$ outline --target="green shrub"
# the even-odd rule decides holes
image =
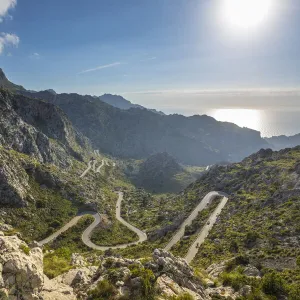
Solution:
[[[50,227],[55,228],[61,227],[62,224],[61,223],[59,220],[53,220],[55,221],[51,222]]]
[[[245,265],[249,264],[249,257],[248,257],[245,255],[240,255],[236,257],[235,260],[236,264],[239,265]]]
[[[223,285],[233,287],[236,291],[238,290],[246,284],[247,284],[247,277],[237,272],[228,273],[224,272],[221,276],[221,280],[223,281]]]
[[[49,278],[53,278],[71,269],[72,267],[70,263],[71,261],[71,257],[72,253],[70,249],[68,248],[61,248],[49,254],[44,255],[44,272]]]
[[[117,294],[117,290],[108,280],[104,280],[102,281],[101,281],[97,284],[96,288],[88,292],[88,299],[91,300],[113,300]]]
[[[183,294],[176,296],[172,296],[167,299],[169,300],[192,300],[194,299],[193,296],[192,296],[188,293],[183,293]]]
[[[120,280],[121,280],[122,276],[121,272],[119,272],[119,269],[115,269],[113,268],[108,270],[108,278],[110,282],[115,283]]]
[[[265,274],[262,280],[262,288],[265,294],[270,295],[278,296],[284,294],[285,294],[286,290],[285,283],[283,279],[279,274],[275,272],[273,272]]]
[[[29,255],[30,253],[30,248],[24,244],[21,244],[19,247],[19,249],[23,251],[26,255]]]
[[[245,266],[245,265],[249,264],[249,258],[247,256],[243,255],[240,255],[236,257],[235,258],[230,260],[226,262],[226,269],[224,269],[228,272],[231,271],[237,266],[241,265]]]
[[[0,290],[0,300],[8,300],[9,299],[6,294],[6,293]]]
[[[152,270],[144,268],[138,267],[136,267],[131,270],[132,277],[138,277],[141,279],[142,287],[141,294],[142,292],[143,298],[143,299],[147,299],[152,300],[154,297],[155,291],[154,287],[155,281],[155,277],[152,271]]]
[[[245,245],[245,247],[249,248],[253,244],[254,244],[259,236],[259,234],[257,232],[251,231],[247,233],[244,241]]]
[[[234,240],[233,240],[230,242],[229,251],[233,253],[237,253],[238,251],[238,245],[236,241]]]
[[[300,284],[293,284],[295,285],[291,285],[289,288],[288,300],[299,300],[300,298]]]
[[[297,258],[296,263],[299,268],[300,266],[300,256],[298,257]]]

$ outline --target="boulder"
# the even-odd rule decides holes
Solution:
[[[44,284],[43,289],[40,295],[43,300],[76,300],[76,297],[71,287],[65,284],[61,283],[57,280],[55,278],[51,280],[49,280],[45,275],[44,280]]]
[[[260,272],[257,268],[252,265],[247,265],[244,270],[243,273],[245,275],[251,277],[259,277],[261,276]]]
[[[180,286],[170,278],[168,276],[164,275],[160,277],[159,277],[156,283],[157,289],[162,292],[159,299],[165,299],[165,297],[175,297],[186,293],[187,294],[191,295],[195,300],[202,300],[211,299],[206,295],[200,295],[186,288]]]
[[[247,285],[243,286],[239,291],[240,295],[244,297],[247,297],[250,293],[251,295],[252,290],[251,286]]]
[[[183,288],[186,288],[198,294],[205,299],[205,294],[204,289],[202,284],[196,277],[192,269],[184,259],[174,256],[170,253],[164,250],[159,249],[155,249],[153,253],[153,262],[147,265],[148,269],[154,267],[152,270],[156,276],[160,276],[161,274],[166,275]],[[157,266],[156,268],[155,263]]]
[[[209,266],[206,270],[206,271],[211,278],[213,279],[217,279],[221,273],[225,271],[226,267],[227,260],[222,262],[213,264]]]
[[[2,232],[0,232],[0,291],[7,295],[8,299],[16,300],[20,299],[27,300],[41,299],[46,300],[75,300],[76,298],[72,288],[70,286],[58,281],[57,279],[49,280],[43,273],[43,256],[42,249],[38,247],[29,248],[26,243],[25,243],[16,236],[4,236]]]

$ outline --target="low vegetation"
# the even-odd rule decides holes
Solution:
[[[134,242],[138,240],[138,238],[137,234],[115,219],[114,220],[114,221],[107,225],[98,227],[93,230],[91,238],[92,242],[96,244],[96,245],[107,246],[112,246]]]
[[[88,225],[92,223],[93,218],[89,216],[83,216],[77,224],[66,231],[59,236],[52,242],[49,244],[45,245],[44,250],[45,253],[44,258],[44,272],[49,278],[53,278],[67,271],[72,268],[77,267],[71,265],[71,259],[72,253],[79,253],[83,254],[88,252],[90,256],[97,251],[93,251],[84,244],[81,239],[82,232],[86,229]]]
[[[117,291],[117,290],[113,284],[112,284],[107,280],[101,280],[103,281],[99,281],[95,289],[89,291],[88,295],[88,299],[91,300],[112,300],[116,299]]]
[[[192,265],[206,268],[213,263],[219,262],[234,257],[247,254],[250,263],[256,265],[265,274],[272,274],[263,276],[262,283],[257,288],[254,283],[253,290],[258,289],[260,293],[273,293],[294,294],[300,285],[299,268],[297,264],[297,259],[300,255],[299,229],[300,225],[300,192],[297,188],[300,172],[300,148],[275,152],[268,150],[262,150],[246,159],[240,163],[227,166],[213,168],[199,180],[189,187],[182,196],[187,202],[192,198],[191,203],[211,190],[220,190],[229,194],[229,200],[220,216],[220,220],[215,224],[206,240],[201,246]],[[224,275],[223,280],[229,284],[238,287],[245,278],[234,271]],[[277,287],[284,282],[283,289]],[[274,281],[275,287],[267,281]]]
[[[182,191],[185,188],[191,183],[196,180],[205,169],[204,167],[181,166],[172,156],[165,152],[152,155],[145,160],[129,160],[124,163],[123,170],[134,185],[147,191],[155,194],[168,193],[174,193]]]

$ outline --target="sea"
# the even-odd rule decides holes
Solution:
[[[245,127],[253,129],[261,132],[261,137],[267,137],[284,135],[291,136],[300,133],[300,108],[276,109],[261,110],[259,109],[229,109],[226,108],[222,109],[216,109],[204,111],[199,112],[199,114],[205,114],[214,117],[217,121],[231,122],[236,124],[241,127]]]

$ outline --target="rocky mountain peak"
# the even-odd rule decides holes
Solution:
[[[7,80],[6,76],[1,67],[0,69],[0,80],[2,81],[3,80]]]
[[[6,76],[3,70],[0,67],[0,88],[3,88],[13,90],[25,90],[22,86],[18,85],[15,84],[9,81]]]
[[[148,170],[150,169],[148,168],[162,170],[163,168],[165,172],[172,173],[172,174],[182,170],[182,168],[178,163],[175,158],[168,153],[166,152],[160,152],[162,153],[157,153],[153,155],[152,155],[146,160],[142,166],[142,170],[144,168]]]
[[[104,102],[118,108],[126,110],[132,108],[143,108],[142,106],[134,104],[127,100],[123,97],[119,95],[105,94],[101,96],[100,95],[99,99]]]
[[[47,89],[46,92],[48,92],[54,95],[57,95],[56,91],[52,89]]]

